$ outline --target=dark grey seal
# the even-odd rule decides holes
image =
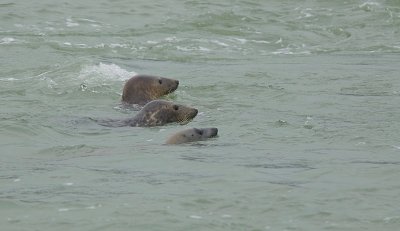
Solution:
[[[114,127],[130,126],[135,127],[144,127],[161,126],[170,123],[175,123],[186,124],[192,120],[197,114],[198,110],[194,108],[174,103],[169,101],[163,100],[153,100],[145,105],[138,113],[137,115],[132,118],[121,120],[95,120],[100,124],[105,126]]]

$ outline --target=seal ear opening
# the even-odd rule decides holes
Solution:
[[[179,108],[179,106],[177,105],[173,105],[173,109],[176,110],[180,109]]]
[[[158,80],[159,84],[162,84],[162,79],[160,79]]]

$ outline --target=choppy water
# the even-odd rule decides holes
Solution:
[[[302,1],[176,1],[54,1],[3,1],[0,5],[0,220],[1,230],[292,230],[397,230],[400,225],[400,141],[399,137],[400,61],[400,2],[396,0]],[[185,127],[175,124],[157,128],[110,128],[97,125],[86,118],[126,118],[135,113],[119,106],[123,82],[135,73],[154,74],[181,80],[178,90],[167,99],[199,108],[200,114]],[[168,146],[162,145],[170,133],[192,126],[219,128],[219,138],[194,145]]]

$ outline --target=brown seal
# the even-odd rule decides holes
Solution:
[[[158,99],[160,97],[170,93],[176,90],[180,82],[177,80],[155,76],[147,75],[135,75],[126,82],[123,89],[122,101],[129,104],[135,104],[144,105],[152,100]]]
[[[217,136],[218,132],[218,128],[192,128],[184,130],[183,130],[172,135],[167,139],[166,144],[179,144],[189,142],[199,141],[204,140]]]
[[[175,123],[186,124],[196,116],[198,112],[198,110],[194,108],[174,103],[169,101],[163,100],[153,100],[145,105],[138,113],[137,115],[132,118],[123,120],[95,120],[100,124],[105,126],[114,127],[129,126],[138,127],[142,127],[161,126],[170,123]]]

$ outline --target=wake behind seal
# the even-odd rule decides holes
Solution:
[[[127,81],[124,86],[122,96],[122,102],[129,104],[137,104],[142,106],[151,101],[157,99],[162,96],[166,95],[175,91],[179,84],[178,80],[156,76],[139,74],[134,76]]]

